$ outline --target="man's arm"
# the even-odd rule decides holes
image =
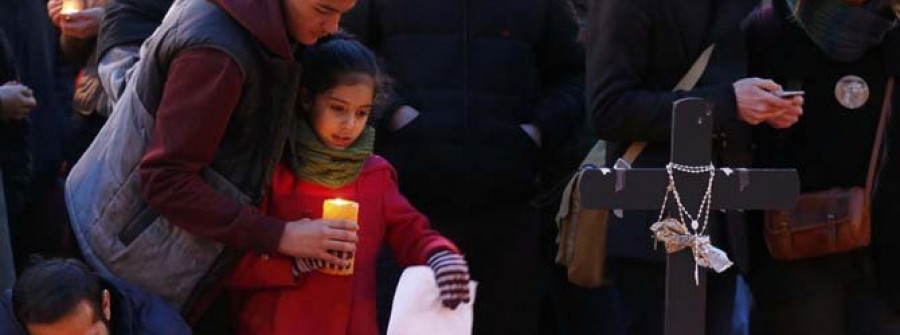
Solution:
[[[243,84],[243,74],[235,62],[222,51],[210,49],[196,49],[179,55],[171,65],[156,118],[156,124],[147,150],[140,165],[141,186],[149,205],[174,224],[194,234],[212,239],[240,249],[276,253],[285,224],[261,214],[251,206],[238,204],[215,191],[201,176],[201,171],[213,161],[231,115],[240,98]]]
[[[552,0],[548,13],[548,20],[541,44],[537,46],[539,72],[541,76],[541,98],[535,108],[532,121],[540,131],[542,145],[548,148],[553,148],[566,142],[574,137],[576,126],[585,120],[584,105],[584,68],[585,58],[583,45],[577,41],[579,27],[575,20],[573,6],[566,0]]]
[[[701,87],[688,92],[670,92],[671,88],[649,89],[644,88],[651,71],[648,50],[651,40],[651,28],[654,23],[642,1],[628,0],[594,1],[588,25],[587,88],[588,107],[594,128],[599,137],[606,140],[625,141],[666,141],[669,137],[671,106],[675,100],[688,96],[701,97],[713,101],[734,101],[734,90],[731,83]]]
[[[670,87],[647,89],[647,78],[651,73],[648,46],[651,42],[651,28],[654,23],[647,13],[647,8],[653,8],[639,0],[606,0],[596,2],[589,25],[587,70],[588,104],[594,129],[601,139],[621,141],[667,141],[670,135],[670,119],[672,102],[685,97],[699,97],[714,103],[714,131],[721,132],[740,122],[752,125],[772,121],[779,127],[786,127],[794,124],[802,113],[803,98],[780,99],[775,93],[782,90],[781,86],[769,79],[749,78],[701,86],[688,91],[670,91]],[[692,64],[684,64],[686,69]]]

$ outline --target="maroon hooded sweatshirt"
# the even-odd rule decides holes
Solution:
[[[201,176],[201,170],[212,162],[232,113],[242,94],[244,76],[237,63],[224,52],[210,48],[195,48],[183,52],[171,63],[160,104],[156,114],[156,124],[148,148],[139,167],[143,192],[149,204],[172,223],[194,234],[215,240],[238,249],[276,253],[285,226],[283,222],[264,216],[253,206],[239,204],[216,192]],[[220,6],[272,53],[286,59],[291,59],[291,46],[285,24],[280,0],[209,0]]]

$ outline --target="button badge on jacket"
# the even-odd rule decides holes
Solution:
[[[844,107],[848,109],[856,109],[862,107],[868,101],[869,95],[869,88],[867,82],[860,77],[853,75],[847,75],[837,81],[834,92],[836,100]]]

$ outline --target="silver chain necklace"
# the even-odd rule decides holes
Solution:
[[[712,201],[712,188],[714,183],[715,173],[715,168],[713,164],[698,166],[691,166],[673,163],[669,162],[666,166],[668,177],[668,184],[666,193],[661,207],[659,216],[657,221],[663,221],[669,194],[673,194],[678,208],[678,214],[681,224],[686,224],[685,217],[691,221],[690,230],[693,235],[705,235],[707,230]],[[677,188],[674,175],[674,171],[678,171],[693,174],[709,173],[709,178],[706,190],[701,200],[696,216],[692,215],[684,206]]]
[[[690,247],[695,260],[694,278],[697,285],[699,285],[699,266],[709,267],[715,263],[716,271],[721,272],[732,264],[721,251],[721,257],[717,257],[718,250],[709,245],[709,238],[706,234],[712,202],[712,191],[715,175],[715,168],[712,163],[701,166],[688,166],[670,162],[666,166],[668,177],[668,184],[657,222],[651,228],[659,242],[661,237],[666,244],[667,251],[671,253],[684,247]],[[674,171],[695,174],[709,173],[709,180],[695,217],[684,207],[676,185]],[[673,194],[676,202],[679,220],[670,219],[664,220],[669,194]],[[671,235],[672,231],[666,232],[664,226],[668,222],[677,226],[668,228],[682,232],[675,235],[683,234],[682,238]],[[690,228],[685,224],[685,218],[689,219],[691,223]],[[717,262],[709,262],[711,258],[716,258]]]

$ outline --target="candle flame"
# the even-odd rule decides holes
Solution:
[[[333,198],[335,199],[330,199],[334,204],[339,205],[346,205],[351,203],[353,202],[340,198]]]
[[[64,0],[62,5],[61,14],[70,14],[79,12],[83,9],[83,5],[81,0]]]

